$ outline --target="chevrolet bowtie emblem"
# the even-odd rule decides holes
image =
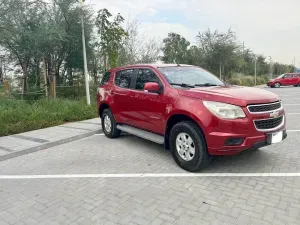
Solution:
[[[273,111],[275,112],[270,113],[270,117],[273,118],[277,118],[279,116],[279,112],[277,111]]]

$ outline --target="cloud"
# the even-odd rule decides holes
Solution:
[[[153,23],[149,22],[145,22],[141,24],[140,28],[146,31],[149,36],[153,36],[158,38],[161,39],[167,37],[168,33],[171,32],[175,32],[183,36],[187,39],[190,40],[194,39],[196,34],[194,34],[194,32],[185,26],[181,24],[172,23],[162,22]]]
[[[144,29],[147,29],[149,36],[156,37],[165,37],[170,31],[179,33],[192,42],[195,41],[195,37],[198,32],[208,28],[224,31],[231,27],[237,34],[238,39],[244,42],[246,47],[250,47],[257,53],[261,53],[267,56],[271,55],[274,60],[286,63],[291,63],[295,55],[300,68],[300,53],[297,46],[300,44],[300,15],[299,11],[300,5],[300,0],[253,0],[249,1],[243,0],[187,0],[183,1],[163,0],[90,0],[91,4],[95,4],[95,8],[108,8],[111,12],[116,13],[120,12],[125,18],[135,18],[141,21]]]

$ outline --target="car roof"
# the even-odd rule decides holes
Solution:
[[[128,65],[112,68],[110,71],[118,70],[123,69],[133,68],[140,67],[148,67],[155,68],[170,67],[174,67],[178,66],[183,67],[194,67],[193,65],[183,64],[172,64],[156,63],[145,63],[141,64],[136,64]]]

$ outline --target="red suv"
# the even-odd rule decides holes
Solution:
[[[278,88],[281,86],[289,86],[294,85],[292,86],[299,87],[300,85],[300,73],[286,73],[284,74],[283,74],[274,79],[271,79],[267,84],[267,86],[269,86],[273,88],[275,87]]]
[[[237,86],[230,86],[224,83],[212,74],[197,66],[164,64],[160,65],[149,64],[119,67],[112,69],[104,75],[97,93],[98,108],[102,123],[102,128],[105,135],[110,138],[117,138],[122,131],[138,136],[163,145],[170,150],[175,161],[181,168],[191,172],[200,170],[208,165],[213,155],[232,155],[250,149],[257,149],[261,147],[282,141],[287,136],[285,127],[286,117],[279,97],[273,93],[262,89]]]

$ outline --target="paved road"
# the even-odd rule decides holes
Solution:
[[[23,179],[0,179],[0,224],[86,224],[125,225],[162,224],[166,225],[207,224],[275,224],[282,225],[299,224],[300,218],[300,177],[290,173],[300,173],[300,88],[267,89],[280,95],[286,109],[288,122],[288,139],[276,145],[263,148],[258,151],[247,152],[236,156],[226,157],[216,157],[209,168],[202,172],[207,173],[263,173],[288,173],[284,177],[257,177],[253,176],[239,177],[179,177],[188,174],[175,164],[169,152],[164,150],[161,146],[129,135],[123,136],[115,140],[110,140],[100,135],[94,135],[87,138],[10,159],[0,162],[0,175],[29,175]],[[95,178],[49,178],[37,179],[32,175],[100,174]],[[129,174],[149,174],[153,177],[125,177]],[[104,177],[108,174],[124,174],[117,177]]]

